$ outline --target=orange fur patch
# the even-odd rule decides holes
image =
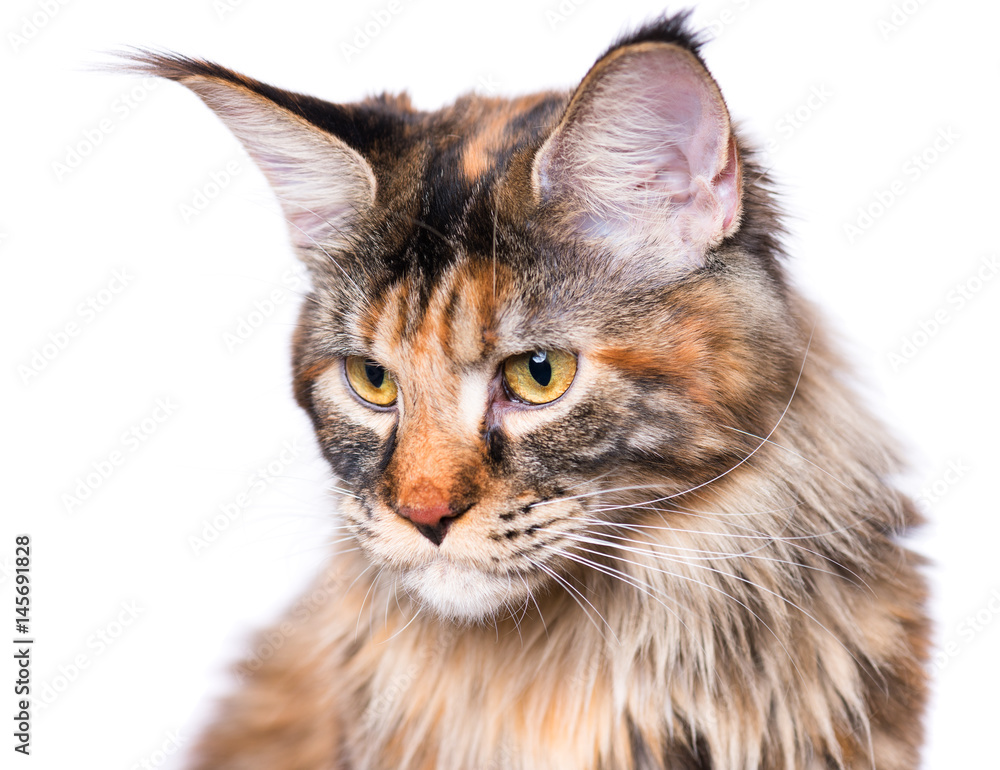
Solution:
[[[543,93],[510,100],[504,99],[482,99],[479,103],[479,109],[469,116],[470,123],[469,127],[473,132],[467,141],[462,153],[461,170],[467,180],[475,181],[487,171],[492,163],[495,155],[513,145],[516,138],[510,131],[510,124],[521,115],[536,107],[550,97]]]

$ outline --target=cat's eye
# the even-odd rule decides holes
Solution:
[[[363,400],[373,405],[385,407],[395,403],[397,396],[397,387],[393,378],[384,367],[373,361],[361,356],[350,356],[345,359],[345,370],[348,381],[355,393]]]
[[[558,398],[567,390],[574,379],[577,367],[577,360],[574,354],[557,350],[538,350],[513,356],[505,361],[503,367],[504,380],[509,392],[519,400],[535,405],[548,403]]]

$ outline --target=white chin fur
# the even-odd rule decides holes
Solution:
[[[423,567],[407,571],[400,581],[407,592],[443,617],[451,620],[469,622],[481,621],[495,614],[503,605],[505,601],[516,601],[514,585],[509,579],[487,575],[481,572],[440,560]]]

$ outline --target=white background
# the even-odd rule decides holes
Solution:
[[[125,768],[162,762],[162,749],[193,740],[227,662],[248,649],[247,632],[272,618],[317,568],[329,549],[330,481],[289,391],[289,339],[295,314],[294,267],[276,205],[264,182],[217,119],[182,87],[87,71],[108,50],[128,44],[156,46],[210,58],[278,85],[344,102],[381,90],[409,90],[417,106],[434,109],[468,89],[506,94],[573,85],[621,30],[662,10],[660,4],[632,0],[487,4],[399,0],[385,25],[352,56],[344,51],[384,2],[330,3],[186,0],[155,4],[105,0],[6,0],[1,13],[0,219],[3,475],[0,529],[0,643],[13,638],[13,536],[32,534],[34,687],[54,702],[33,712],[32,757],[13,755],[13,651],[0,654],[0,767]],[[846,338],[869,397],[902,438],[914,467],[906,482],[931,519],[915,544],[930,556],[939,651],[926,768],[1000,768],[995,732],[1000,720],[1000,598],[1000,506],[997,502],[997,332],[1000,327],[1000,278],[979,266],[996,256],[998,93],[1000,6],[991,2],[729,0],[698,3],[694,20],[716,34],[703,53],[746,133],[766,145],[791,218],[791,272]],[[195,554],[189,540],[250,488],[257,470],[273,464],[263,487],[208,547]],[[117,450],[122,462],[77,506],[66,497]],[[874,214],[852,239],[844,226],[858,223],[860,206]],[[241,323],[257,323],[246,340],[226,345]],[[961,286],[971,297],[960,307],[953,292]],[[123,438],[136,425],[144,441]],[[102,308],[88,316],[88,297]],[[927,152],[923,170],[911,159]],[[111,280],[124,270],[127,287]]]

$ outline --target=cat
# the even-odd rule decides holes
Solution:
[[[910,769],[919,766],[929,633],[922,560],[899,541],[921,518],[890,480],[901,464],[895,446],[862,404],[816,309],[792,287],[783,264],[781,216],[771,184],[735,127],[685,14],[659,17],[613,43],[573,91],[502,99],[469,94],[437,112],[415,110],[405,95],[381,95],[342,105],[282,90],[205,61],[141,50],[129,53],[131,71],[178,81],[198,95],[234,133],[272,185],[312,284],[293,339],[294,395],[314,424],[318,445],[338,480],[337,516],[350,543],[283,618],[240,669],[242,683],[201,738],[190,766],[205,769],[592,770]]]

